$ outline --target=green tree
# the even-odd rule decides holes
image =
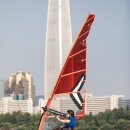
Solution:
[[[7,122],[3,123],[2,129],[3,128],[5,130],[11,130],[11,128],[13,128],[12,124],[8,122]]]
[[[120,109],[114,109],[112,112],[113,119],[117,120],[120,119],[124,119],[126,112],[123,108],[118,108]]]
[[[77,129],[80,130],[85,130],[87,127],[87,123],[83,120],[79,120],[77,124]]]
[[[18,130],[28,130],[28,128],[24,125],[20,125],[22,126],[18,126],[17,129]]]
[[[108,121],[111,119],[111,110],[106,110],[104,113],[104,118],[107,122]]]
[[[123,119],[119,119],[117,122],[116,128],[119,130],[125,130],[126,128],[126,121]]]
[[[99,127],[100,125],[100,124],[99,120],[96,116],[94,120],[95,121],[95,125]]]
[[[101,119],[100,118],[99,123],[101,127],[102,125],[107,123],[105,119]]]
[[[31,119],[31,115],[29,113],[25,113],[24,115],[24,119],[28,125],[29,123],[30,125]]]
[[[129,110],[125,113],[125,117],[124,117],[126,120],[130,120],[130,110]]]
[[[101,130],[113,130],[113,126],[107,123],[105,124],[102,125],[104,126],[101,126]]]
[[[91,125],[89,129],[92,130],[98,130],[98,127],[96,125],[92,125],[92,127]]]

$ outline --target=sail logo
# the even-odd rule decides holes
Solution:
[[[80,92],[84,84],[85,78],[85,74],[81,75],[79,79],[71,90],[72,93],[70,95],[71,98],[77,107],[81,110],[82,110],[83,104],[83,99]]]

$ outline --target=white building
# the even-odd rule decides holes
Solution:
[[[4,96],[4,78],[0,78],[0,101]]]
[[[118,110],[118,101],[120,97],[125,97],[122,95],[113,95],[111,96],[101,96],[97,97],[89,96],[87,98],[86,109],[86,113],[88,114],[92,113],[93,114],[98,114],[99,112],[103,112],[108,109],[110,110],[114,110],[112,109],[117,108]]]
[[[13,98],[11,97],[4,97],[4,99],[3,97],[1,101],[0,99],[0,114],[3,113],[3,114],[7,113],[11,113],[15,111],[20,111],[25,113],[26,112],[30,113],[31,115],[33,112],[33,100],[31,98],[27,100],[13,100]]]
[[[111,110],[113,110],[115,108],[119,109],[117,108],[119,108],[119,104],[118,104],[121,97],[123,100],[124,96],[125,95],[112,95],[111,98]]]
[[[118,104],[119,108],[123,108],[127,110],[130,110],[130,99],[126,99],[120,98],[118,102]]]
[[[72,44],[72,39],[71,24],[70,15],[69,0],[49,0],[48,7],[48,12],[46,36],[45,55],[45,76],[44,83],[45,95],[45,99],[48,99],[53,87],[54,87],[56,80],[62,66],[63,65],[68,54]]]

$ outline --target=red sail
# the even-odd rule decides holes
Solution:
[[[86,78],[86,47],[87,49],[86,40],[88,35],[90,31],[91,26],[94,20],[95,16],[94,14],[89,14],[85,20],[85,21],[78,35],[68,56],[60,74],[52,92],[50,96],[46,105],[46,108],[50,108],[49,107],[54,96],[61,94],[67,94],[69,95],[71,100],[72,100],[79,110],[82,110],[76,115],[80,115],[82,116],[84,115],[85,107],[85,97],[83,97],[80,93],[85,91],[85,88],[83,88]],[[42,130],[44,123],[46,118],[47,112],[44,112],[41,118],[41,121],[39,126],[39,130]]]

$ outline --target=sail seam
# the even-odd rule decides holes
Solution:
[[[89,33],[90,29],[84,33],[77,38],[79,39],[85,35],[85,34]]]
[[[87,24],[90,20],[94,18],[96,16],[91,17],[91,18],[87,20],[85,24]],[[90,24],[92,24],[91,22]],[[89,24],[89,26],[90,26],[90,25]]]
[[[85,49],[83,49],[83,50],[76,53],[70,56],[69,58],[71,58],[87,50]]]
[[[74,74],[79,73],[87,70],[85,69],[78,71],[73,71],[75,72],[65,74],[60,77],[64,77]]]

